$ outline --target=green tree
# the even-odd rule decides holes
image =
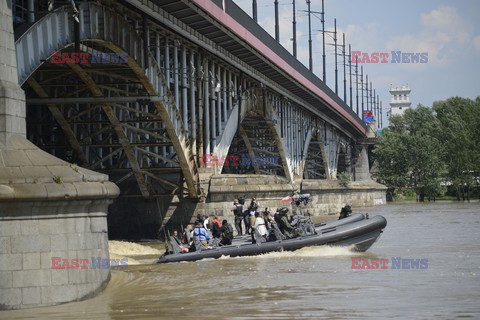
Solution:
[[[445,169],[443,158],[444,149],[438,137],[441,127],[440,123],[433,113],[432,109],[420,105],[414,110],[407,110],[403,116],[395,116],[390,119],[390,127],[384,131],[374,152],[377,160],[380,180],[391,188],[410,188],[414,189],[420,201],[424,201],[425,196],[430,197],[435,197],[441,194],[442,190],[441,184]]]
[[[458,201],[461,198],[469,200],[471,190],[476,187],[478,193],[478,180],[480,169],[480,97],[474,101],[472,100],[456,97],[443,101],[435,102],[433,108],[437,115],[437,119],[440,121],[442,129],[439,136],[444,145],[445,150],[444,159],[447,169],[446,178],[452,185],[456,193]]]
[[[405,188],[408,186],[409,174],[409,166],[407,154],[409,153],[407,140],[409,139],[403,117],[393,116],[390,120],[390,127],[385,129],[374,151],[374,155],[377,162],[378,170],[378,176],[379,180],[393,190],[400,188]]]

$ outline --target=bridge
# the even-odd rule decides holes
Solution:
[[[192,1],[127,1],[77,2],[76,15],[68,1],[63,5],[58,1],[53,11],[47,11],[47,3],[40,1],[34,8],[39,14],[25,14],[22,22],[21,10],[17,10],[16,39],[16,53],[19,83],[26,92],[27,114],[27,138],[41,149],[68,162],[106,174],[119,186],[122,195],[116,206],[118,212],[124,205],[139,204],[141,209],[127,209],[137,211],[171,211],[171,201],[186,199],[189,205],[197,203],[220,202],[241,192],[248,194],[258,193],[257,187],[234,189],[226,188],[239,180],[217,179],[242,176],[265,177],[259,184],[270,184],[272,178],[290,187],[287,192],[299,191],[312,180],[336,180],[342,173],[352,181],[368,180],[368,157],[365,143],[369,128],[349,106],[237,6],[231,1],[196,0]],[[69,59],[77,53],[88,53],[86,61]],[[215,191],[230,191],[228,196],[215,200]],[[150,202],[150,209],[142,206]]]
[[[82,299],[98,293],[110,279],[108,238],[157,238],[159,230],[192,222],[196,214],[216,214],[232,221],[232,199],[241,195],[257,197],[265,207],[274,208],[285,205],[279,200],[294,192],[309,192],[313,199],[310,211],[313,215],[336,213],[347,201],[355,209],[385,202],[385,188],[370,179],[368,155],[370,129],[360,120],[358,114],[230,0],[180,0],[66,1],[0,0],[0,174],[0,309],[37,307]],[[53,262],[78,260],[87,265],[91,259],[103,268],[63,269]]]

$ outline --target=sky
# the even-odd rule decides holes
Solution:
[[[336,17],[339,43],[341,45],[342,33],[345,33],[347,47],[350,43],[353,51],[367,52],[370,57],[373,52],[384,52],[389,53],[388,63],[363,63],[364,74],[367,74],[383,104],[383,127],[388,126],[387,113],[390,109],[390,85],[409,85],[412,91],[410,97],[413,108],[420,104],[431,107],[434,101],[443,100],[453,96],[458,96],[473,99],[480,95],[480,0],[404,0],[400,1],[382,0],[325,0],[325,29],[333,32]],[[307,6],[305,0],[296,0],[297,40],[297,58],[308,68],[308,23]],[[279,0],[279,19],[280,43],[292,53],[292,0]],[[312,15],[313,72],[322,79],[322,40],[320,14]],[[274,37],[274,0],[257,0],[258,10],[258,23]],[[424,63],[391,63],[393,50],[405,53],[428,53],[428,61]],[[326,53],[327,85],[334,89],[334,45],[327,45]],[[339,93],[343,99],[343,58],[338,57]],[[251,16],[252,12],[252,0],[234,0],[235,3]],[[321,0],[311,0],[311,11],[321,12]],[[333,43],[333,38],[326,35],[326,43]],[[347,66],[347,94],[349,93],[348,70]],[[353,101],[355,105],[355,85]]]

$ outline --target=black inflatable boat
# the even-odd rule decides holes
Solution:
[[[314,226],[315,231],[312,230],[311,234],[289,239],[272,241],[252,244],[251,236],[236,237],[230,246],[219,246],[208,249],[199,250],[192,252],[182,253],[178,252],[167,252],[161,256],[157,263],[163,263],[187,261],[194,261],[209,258],[219,258],[223,256],[228,256],[233,257],[257,255],[277,251],[293,251],[308,246],[330,245],[341,246],[349,246],[353,245],[354,250],[361,252],[368,250],[381,234],[387,223],[386,219],[382,216],[377,216],[369,217],[359,213],[350,216],[341,220],[337,220]]]

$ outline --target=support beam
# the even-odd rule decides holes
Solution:
[[[128,96],[98,97],[63,97],[53,98],[49,97],[31,98],[26,99],[29,105],[42,105],[50,103],[55,104],[100,104],[109,103],[107,104],[116,103],[138,103],[159,102],[164,101],[164,98],[160,96],[138,95],[132,95]]]
[[[242,126],[240,126],[238,131],[246,146],[249,154],[252,161],[252,165],[256,174],[260,174],[260,171],[258,165],[255,160],[255,154],[253,150],[252,146],[245,131]]]
[[[120,142],[129,161],[136,178],[138,185],[143,197],[147,198],[151,194],[148,189],[144,176],[141,171],[140,164],[136,158],[134,150],[127,137],[121,124],[115,114],[111,105],[107,104],[102,104],[102,108],[106,115],[110,121],[112,126],[115,131]],[[79,77],[85,84],[95,97],[100,97],[104,95],[98,87],[95,82],[85,70],[77,64],[67,64]]]
[[[77,155],[77,156],[80,161],[79,165],[88,168],[89,164],[84,152],[73,131],[68,122],[65,118],[63,114],[58,106],[50,103],[46,105],[53,116],[64,132],[69,143]],[[38,96],[44,98],[48,98],[48,94],[46,92],[36,80],[32,76],[26,81]]]

